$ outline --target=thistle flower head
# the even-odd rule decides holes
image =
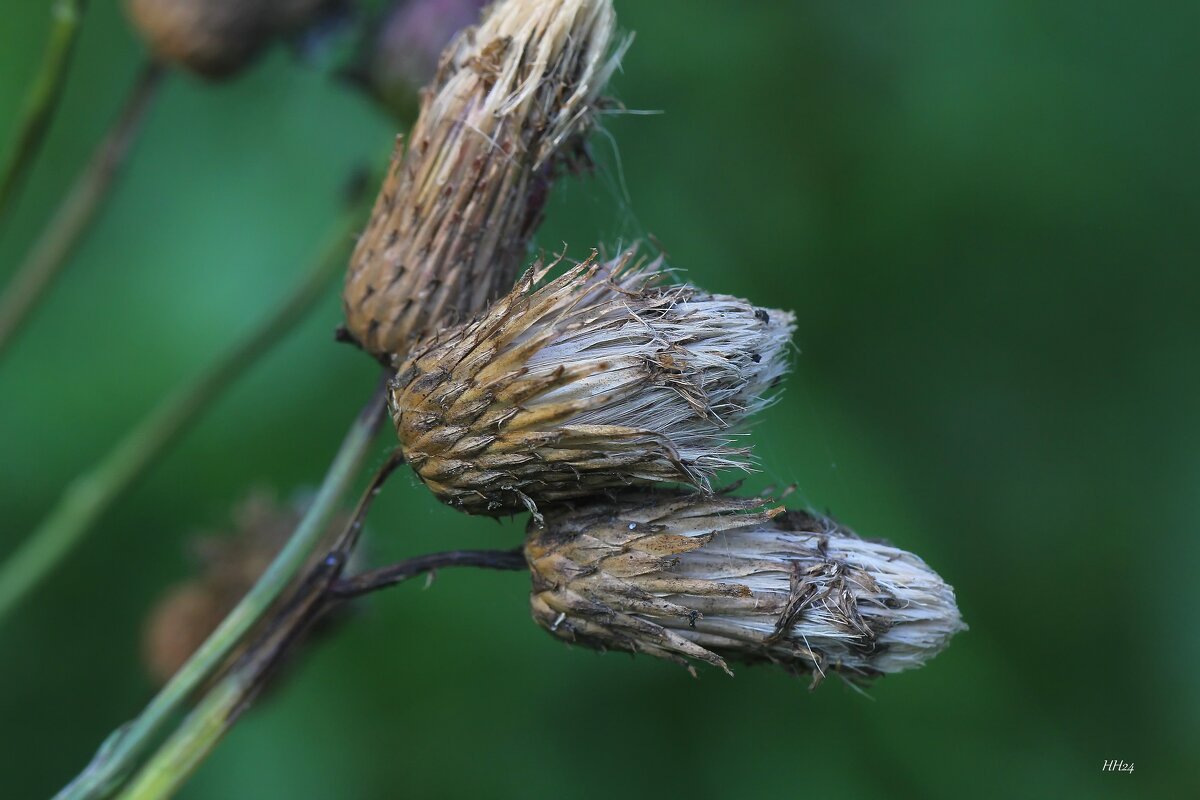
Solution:
[[[236,72],[248,63],[271,38],[299,26],[317,14],[331,0],[127,0],[126,7],[129,18],[158,58],[210,78],[224,77]]]
[[[443,500],[472,513],[499,514],[561,500],[637,483],[682,482],[704,489],[717,469],[748,467],[748,449],[733,445],[736,424],[769,402],[766,393],[784,374],[793,322],[791,313],[757,308],[738,298],[709,294],[689,285],[665,285],[658,262],[637,264],[631,253],[604,265],[591,258],[540,288],[534,288],[549,268],[528,272],[515,289],[473,320],[420,344],[391,383],[390,408],[404,454],[423,481]]]
[[[886,544],[864,540],[828,519],[808,513],[766,507],[762,501],[671,492],[641,493],[548,515],[544,528],[531,527],[524,550],[533,576],[532,608],[534,619],[556,637],[598,648],[643,652],[687,665],[690,659],[729,670],[727,660],[775,662],[797,673],[813,673],[814,684],[831,671],[853,680],[915,668],[945,648],[953,634],[964,629],[952,588],[917,557]]]
[[[398,147],[368,225],[353,254],[343,294],[347,330],[365,350],[383,359],[403,354],[412,342],[443,326],[470,316],[510,287],[524,258],[557,165],[575,153],[592,117],[596,99],[616,61],[609,51],[615,21],[610,0],[505,0],[490,7],[482,24],[459,35],[443,53],[437,76],[423,94],[422,106],[406,151]]]

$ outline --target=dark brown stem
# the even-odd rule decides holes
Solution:
[[[402,453],[397,448],[375,473],[359,500],[351,517],[332,544],[325,557],[307,572],[284,606],[270,618],[265,630],[251,646],[238,669],[250,677],[254,690],[245,700],[250,702],[284,654],[325,611],[337,602],[332,598],[332,588],[336,585],[359,538],[367,513],[387,479],[404,461]]]
[[[337,556],[344,559],[352,551],[358,540],[368,511],[387,480],[395,470],[404,463],[404,455],[398,447],[389,456],[386,462],[378,469],[358,502],[351,518],[331,547],[330,557]]]
[[[526,563],[522,550],[518,548],[513,550],[460,550],[429,554],[409,559],[338,581],[331,587],[330,594],[340,599],[353,598],[398,584],[418,575],[446,567],[458,566],[500,570],[526,570]]]
[[[524,570],[527,566],[522,550],[461,550],[429,554],[409,559],[346,579],[339,577],[361,528],[363,512],[388,476],[403,460],[394,455],[376,475],[360,503],[355,515],[338,539],[341,544],[350,543],[349,548],[335,546],[325,560],[312,569],[290,602],[274,616],[267,628],[233,669],[245,687],[239,702],[231,710],[231,722],[247,708],[270,681],[290,650],[322,616],[340,602],[396,585],[413,577],[445,567],[474,567],[498,570]]]

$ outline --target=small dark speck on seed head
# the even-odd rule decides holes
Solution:
[[[755,317],[764,323],[770,323],[770,317],[767,311],[758,307],[755,312]]]
[[[756,353],[752,353],[750,357],[753,363],[761,363],[761,355]]]

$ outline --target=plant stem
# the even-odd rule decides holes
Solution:
[[[173,796],[204,759],[209,755],[231,726],[245,697],[252,692],[253,678],[245,669],[235,669],[212,689],[178,729],[138,774],[131,785],[120,796],[121,800],[131,800],[135,798],[165,798]]]
[[[211,689],[168,740],[162,745],[122,794],[122,798],[171,796],[212,750],[261,688],[290,645],[299,641],[307,629],[328,607],[328,591],[340,576],[358,539],[366,514],[385,481],[403,460],[397,451],[378,469],[361,498],[352,516],[330,548],[328,555],[308,571],[285,606],[277,611],[263,631],[234,667]]]
[[[206,696],[139,773],[122,795],[120,800],[158,800],[172,796],[218,744],[263,687],[272,667],[278,663],[287,645],[299,641],[303,631],[325,611],[344,598],[395,585],[410,578],[444,566],[469,566],[507,570],[526,569],[526,564],[521,550],[506,551],[482,550],[435,553],[407,560],[346,580],[337,579],[352,543],[352,539],[343,546],[335,546],[328,559],[312,571],[320,582],[312,586],[278,616],[282,618]],[[378,476],[367,495],[375,493],[382,481]]]
[[[100,516],[140,478],[227,388],[299,322],[322,295],[329,281],[342,271],[353,235],[361,221],[360,202],[356,207],[337,223],[327,244],[291,294],[274,313],[203,372],[168,396],[119,441],[115,447],[87,472],[75,479],[64,491],[55,507],[0,568],[0,621],[61,562],[84,537]]]
[[[356,597],[396,585],[413,577],[445,567],[464,566],[498,570],[521,570],[527,567],[522,550],[465,550],[436,553],[409,559],[339,581],[330,590],[334,597],[344,599]]]
[[[3,158],[0,170],[0,218],[4,214],[16,188],[23,180],[35,160],[61,93],[68,65],[73,51],[86,2],[82,0],[56,0],[51,7],[51,26],[48,44],[42,63],[26,95],[17,131]]]
[[[142,69],[126,98],[121,111],[19,266],[0,300],[0,355],[4,351],[67,261],[88,230],[118,174],[161,82],[164,68],[157,63],[147,63]]]
[[[364,461],[384,415],[384,394],[382,384],[351,426],[313,502],[291,538],[251,590],[134,721],[101,748],[96,760],[56,797],[60,800],[104,797],[116,789],[154,738],[194,691],[216,671],[234,649],[292,583],[320,541],[333,511]],[[220,714],[233,708],[227,704],[245,688],[237,682],[245,679],[244,668],[227,675],[188,718],[189,729],[199,740],[214,743],[221,733]],[[202,732],[195,729],[202,720],[207,727]],[[207,716],[198,716],[202,709]]]

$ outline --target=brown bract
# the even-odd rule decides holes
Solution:
[[[766,393],[784,374],[793,323],[791,314],[758,308],[738,298],[709,294],[687,285],[666,285],[657,263],[635,264],[631,253],[604,265],[591,259],[538,289],[534,288],[549,269],[530,270],[517,287],[472,321],[421,343],[390,384],[389,406],[406,460],[441,500],[471,513],[501,514],[578,497],[633,484],[679,482],[703,488],[719,468],[748,468],[748,448],[735,446],[739,421],[768,403]]]
[[[795,673],[812,674],[815,683],[831,671],[855,680],[916,667],[943,649],[954,634],[964,628],[951,587],[915,556],[886,544],[859,539],[852,531],[818,515],[768,506],[767,501],[674,492],[635,493],[616,500],[596,500],[581,508],[547,513],[544,527],[531,525],[524,551],[533,576],[532,611],[536,622],[558,638],[596,648],[646,653],[685,665],[692,659],[729,671],[728,660],[776,663]]]
[[[509,0],[494,5],[480,26],[466,30],[444,51],[436,78],[423,92],[420,113],[405,150],[399,142],[367,227],[352,257],[343,294],[346,330],[366,350],[382,360],[402,356],[415,340],[470,316],[510,288],[527,255],[529,239],[540,220],[545,198],[557,168],[578,154],[582,136],[590,126],[597,97],[616,61],[610,51],[615,19],[609,0]]]

